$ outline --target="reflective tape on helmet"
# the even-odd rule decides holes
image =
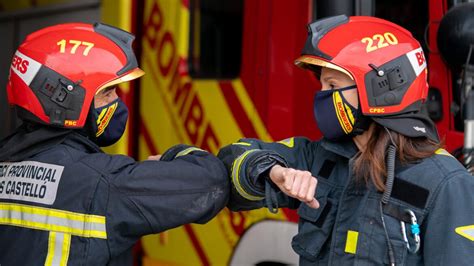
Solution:
[[[422,48],[418,48],[409,52],[406,54],[417,76],[423,71],[426,69],[426,61]]]
[[[0,224],[34,229],[48,231],[63,233],[82,237],[107,239],[106,224],[106,218],[103,216],[85,214],[53,209],[18,204],[6,203],[0,203]]]
[[[41,64],[33,59],[23,54],[19,51],[17,50],[13,58],[11,66],[11,70],[19,76],[25,83],[25,84],[29,86],[31,82],[34,78],[38,72],[41,67]]]

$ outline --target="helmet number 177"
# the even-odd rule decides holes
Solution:
[[[73,46],[72,47],[69,51],[71,54],[75,54],[79,46],[85,46],[86,48],[84,49],[82,54],[85,56],[87,56],[94,45],[94,43],[87,42],[83,41],[75,40],[69,40],[68,43]],[[61,40],[57,42],[57,44],[60,48],[60,53],[65,53],[66,51],[66,47],[67,41],[64,39]]]

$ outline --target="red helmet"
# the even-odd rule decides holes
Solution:
[[[308,26],[308,37],[301,56],[294,62],[298,66],[309,69],[326,67],[341,71],[351,77],[356,82],[362,114],[369,116],[385,116],[405,113],[420,110],[422,102],[426,99],[428,88],[426,62],[421,46],[409,31],[397,25],[385,20],[373,17],[358,16],[350,17],[342,15],[316,21]]]
[[[132,47],[134,36],[129,33],[114,27],[98,23],[93,25],[80,23],[68,23],[45,28],[28,35],[25,41],[20,45],[13,58],[7,89],[9,103],[19,107],[18,113],[21,118],[60,127],[73,128],[80,128],[84,126],[90,107],[96,93],[105,88],[116,84],[135,79],[145,74],[138,66]]]

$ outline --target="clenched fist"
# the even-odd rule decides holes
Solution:
[[[314,197],[316,189],[317,183],[317,179],[312,176],[310,172],[306,171],[297,170],[292,168],[286,168],[279,165],[276,165],[271,168],[269,175],[274,184],[278,186],[282,192],[289,196],[297,199],[301,201],[306,203],[309,207],[314,208],[319,208],[319,203]]]

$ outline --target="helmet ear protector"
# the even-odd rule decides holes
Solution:
[[[404,96],[413,82],[416,78],[416,74],[413,70],[407,56],[401,56],[377,67],[373,64],[369,64],[374,71],[368,72],[365,76],[365,82],[368,102],[370,106],[378,107],[398,105],[402,102]],[[417,103],[421,105],[421,101]]]
[[[120,29],[108,25],[97,23],[93,25],[81,23],[68,23],[45,28],[29,35],[15,53],[10,70],[10,75],[7,87],[8,98],[10,103],[18,107],[18,114],[20,118],[38,123],[67,128],[83,128],[95,94],[107,87],[120,83],[138,78],[145,73],[138,67],[137,61],[132,49],[133,35]]]
[[[85,95],[85,89],[80,86],[81,81],[80,80],[75,83],[71,80],[70,80],[47,67],[43,66],[38,72],[30,85],[30,88],[38,99],[45,113],[49,115],[51,125],[58,126],[63,126],[66,120],[71,121],[78,120],[84,103]]]
[[[351,17],[340,15],[316,21],[308,25],[308,36],[300,57],[294,62],[297,66],[314,71],[322,67],[334,69],[344,73],[353,79],[356,83],[360,101],[359,105],[363,115],[376,117],[393,115],[420,110],[421,104],[425,99],[428,91],[426,64],[421,46],[408,31],[401,27],[388,21],[372,17],[359,16]]]

